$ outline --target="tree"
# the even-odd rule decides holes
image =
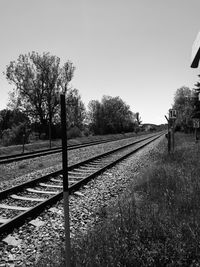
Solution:
[[[90,126],[91,131],[92,131],[96,134],[103,134],[104,129],[103,128],[103,123],[104,125],[103,118],[103,108],[101,103],[97,100],[91,100],[88,105],[88,108],[87,119]]]
[[[89,110],[88,114],[90,122],[91,128],[95,133],[99,134],[103,134],[116,133],[125,132],[133,130],[134,126],[134,117],[132,112],[131,111],[129,106],[119,97],[103,96],[101,103],[99,101],[95,100],[90,101],[89,105],[88,106]]]
[[[67,121],[68,129],[72,127],[76,127],[82,130],[83,126],[83,122],[85,118],[86,114],[85,107],[82,101],[78,91],[77,89],[69,89],[67,92],[66,104],[67,116]]]
[[[197,82],[195,85],[196,87],[193,92],[194,92],[194,109],[195,117],[198,117],[200,120],[200,103],[199,99],[200,93],[200,82]],[[197,76],[200,77],[200,75]]]
[[[187,87],[184,86],[176,90],[175,96],[174,99],[173,109],[176,109],[177,111],[176,127],[183,129],[185,131],[192,127],[192,117],[194,109],[194,91],[191,90]]]
[[[30,122],[28,117],[23,113],[18,110],[13,110],[5,109],[0,111],[0,136],[4,145],[18,144],[23,142],[23,141],[27,142],[30,132],[29,126],[30,128]]]
[[[43,125],[44,129],[47,129],[47,124],[51,125],[54,118],[59,112],[59,95],[62,90],[65,94],[67,92],[68,85],[72,78],[75,68],[70,61],[66,62],[63,67],[60,67],[60,58],[59,58],[48,53],[44,53],[41,55],[35,52],[34,52],[23,55],[20,55],[17,61],[11,61],[9,65],[6,68],[6,77],[10,84],[14,84],[15,87],[13,91],[10,95],[10,101],[9,106],[17,108],[21,111],[26,111],[32,121],[39,121]]]
[[[3,131],[19,125],[29,125],[30,123],[29,119],[27,115],[23,113],[18,110],[15,109],[15,110],[4,109],[0,111],[0,135],[2,135]]]
[[[130,110],[130,107],[119,97],[117,97],[103,96],[102,101],[103,110],[104,114],[105,131],[109,133],[117,133],[126,131],[127,125],[129,122],[133,114]]]

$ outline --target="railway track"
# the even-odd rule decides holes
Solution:
[[[0,164],[5,164],[13,162],[15,162],[27,159],[43,156],[53,154],[62,152],[62,147],[60,146],[58,147],[57,147],[49,149],[45,149],[31,152],[27,152],[22,154],[14,154],[6,156],[0,156]],[[127,138],[123,138],[117,139],[115,138],[111,139],[107,139],[91,141],[78,144],[68,145],[68,150],[72,150],[84,147],[101,144],[114,141],[131,138],[133,137],[125,137]]]
[[[26,220],[37,216],[41,211],[55,203],[62,198],[62,170],[60,170],[19,185],[0,192],[0,236],[7,234],[17,227],[23,224]],[[159,137],[164,133],[160,133],[155,135],[146,137],[124,146],[102,154],[70,166],[68,168],[69,194],[77,190],[85,183],[130,155],[134,153]]]

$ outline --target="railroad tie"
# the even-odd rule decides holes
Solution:
[[[82,170],[85,171],[83,170],[94,171],[98,169],[90,166],[83,166],[79,168],[81,169],[79,170]]]
[[[5,209],[17,210],[21,210],[24,211],[29,209],[31,207],[27,207],[15,206],[11,206],[3,204],[0,204],[0,208]]]
[[[39,183],[40,186],[52,188],[63,188],[63,186],[61,185],[54,185],[42,183]]]
[[[53,182],[62,183],[62,180],[53,178],[49,179]]]
[[[46,200],[45,198],[36,198],[24,197],[13,194],[12,196],[11,194],[11,198],[19,200],[29,201],[36,202],[42,202]]]
[[[43,194],[57,194],[61,192],[58,191],[49,191],[37,190],[30,188],[25,189],[29,192]]]

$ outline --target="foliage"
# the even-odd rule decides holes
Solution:
[[[131,111],[129,106],[119,97],[103,96],[101,102],[94,100],[90,101],[88,107],[89,111],[88,112],[88,119],[90,123],[90,126],[92,130],[95,134],[100,134],[119,133],[124,132],[133,131],[136,123],[134,114]]]
[[[176,91],[174,99],[173,109],[176,109],[177,111],[176,127],[179,128],[180,128],[185,131],[192,128],[192,117],[194,110],[194,91],[191,90],[187,87],[183,86]]]
[[[136,188],[134,186],[129,185],[124,196],[119,199],[118,203],[104,210],[105,218],[84,236],[79,238],[74,242],[73,253],[73,266],[177,266],[199,266],[200,248],[200,234],[199,225],[200,213],[199,202],[200,204],[199,162],[200,158],[198,148],[191,143],[192,139],[185,138],[179,134],[179,141],[177,151],[172,155],[168,155],[166,150],[164,154],[157,152],[157,162],[149,167],[140,178],[144,181]]]
[[[79,130],[82,130],[83,128],[83,124],[86,114],[85,107],[82,101],[78,91],[77,89],[69,89],[67,92],[66,102],[67,120],[67,128],[69,129],[73,127],[79,128]]]
[[[45,53],[41,54],[34,52],[23,55],[20,55],[17,61],[11,61],[9,65],[6,68],[6,77],[9,82],[15,86],[14,90],[10,95],[10,101],[9,106],[13,108],[14,107],[27,112],[27,113],[33,121],[38,121],[46,128],[48,121],[51,125],[59,111],[59,93],[62,91],[66,93],[68,85],[72,78],[75,69],[73,65],[70,61],[66,62],[63,67],[60,67],[60,58],[54,56],[49,53]]]
[[[105,208],[102,212],[101,220],[84,235],[77,235],[72,244],[72,266],[161,266],[199,266],[200,262],[200,190],[199,173],[200,169],[199,162],[200,158],[199,149],[194,143],[193,136],[189,135],[178,134],[176,150],[174,154],[170,154],[158,150],[155,164],[148,167],[138,178],[134,176],[134,183],[129,185],[126,189],[124,195],[111,203],[110,207]],[[60,242],[62,249],[56,247],[50,252],[42,255],[41,259],[36,266],[65,266],[63,262],[63,244],[61,240]],[[135,187],[135,180],[141,181],[139,185]],[[60,255],[59,260],[55,255]]]
[[[81,137],[82,135],[82,131],[77,126],[73,126],[75,127],[71,127],[67,132],[67,135],[68,139],[76,138],[77,137]]]
[[[10,130],[10,128],[5,129],[2,133],[2,144],[6,146],[20,144],[29,142],[28,141],[28,139],[30,132],[29,130],[25,130],[25,125],[24,123],[20,123],[17,125],[13,124],[13,125]]]
[[[198,82],[195,84],[196,88],[194,88],[194,109],[195,117],[199,118],[200,120],[200,100],[199,102],[200,98],[200,82]],[[197,76],[200,77],[200,75]]]
[[[30,122],[28,116],[27,117],[25,113],[23,113],[16,109],[12,110],[6,109],[2,109],[4,110],[0,110],[0,133],[2,137],[2,132],[7,129],[11,129],[12,127],[20,124],[21,123],[26,124],[24,125],[29,125]]]
[[[103,110],[102,106],[100,102],[96,100],[91,100],[88,105],[88,107],[87,120],[89,124],[92,131],[96,134],[103,134]]]
[[[6,146],[10,145],[23,143],[28,141],[29,132],[29,128],[30,122],[28,117],[23,113],[16,109],[14,110],[5,109],[0,111],[0,136],[2,140],[2,144]]]
[[[200,82],[199,81],[194,85],[196,86],[195,90],[199,91],[200,89]],[[200,75],[197,76],[200,78]]]

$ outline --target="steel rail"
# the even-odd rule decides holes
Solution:
[[[19,161],[36,157],[48,155],[52,154],[59,153],[62,151],[62,147],[61,146],[53,148],[40,150],[30,152],[14,154],[6,156],[0,156],[0,164],[5,164],[13,162]],[[112,139],[102,140],[97,140],[89,142],[85,142],[83,143],[70,145],[68,146],[68,150],[72,150],[84,147],[101,144],[109,142],[111,142],[125,139],[132,138],[134,137],[125,137],[127,138],[123,138],[115,139],[117,138]]]
[[[164,133],[160,133],[150,137],[138,140],[131,144],[113,150],[94,157],[79,163],[69,166],[68,171],[90,162],[92,158],[93,161],[103,156],[108,155],[132,145],[132,146],[143,141],[147,141],[145,143],[129,152],[121,157],[105,165],[105,166],[82,179],[70,186],[69,187],[69,192],[70,194],[74,191],[78,190],[82,185],[95,177],[107,169],[113,166],[122,160],[141,149],[161,136]],[[5,223],[0,226],[0,235],[2,235],[13,230],[14,228],[18,227],[24,223],[28,218],[32,218],[37,216],[40,212],[49,206],[52,205],[62,198],[62,192],[59,193],[49,198],[43,202],[38,204],[35,206],[9,220]],[[47,180],[51,177],[62,174],[62,170],[58,171],[47,175],[19,185],[14,188],[11,188],[0,192],[0,199],[4,198],[10,194],[18,191],[24,189],[24,187],[30,186],[42,181]]]
[[[29,186],[33,186],[37,183],[41,182],[42,181],[48,180],[50,177],[55,176],[62,174],[62,169],[59,170],[54,172],[52,172],[44,176],[26,182],[7,189],[2,191],[0,191],[0,201],[8,195],[24,189],[24,188]],[[120,147],[97,155],[87,159],[68,166],[68,171],[70,171],[74,169],[80,167],[78,166],[84,165],[99,158],[112,154],[123,149],[141,142],[154,136],[149,136],[138,140],[136,140],[130,144],[125,145]]]

